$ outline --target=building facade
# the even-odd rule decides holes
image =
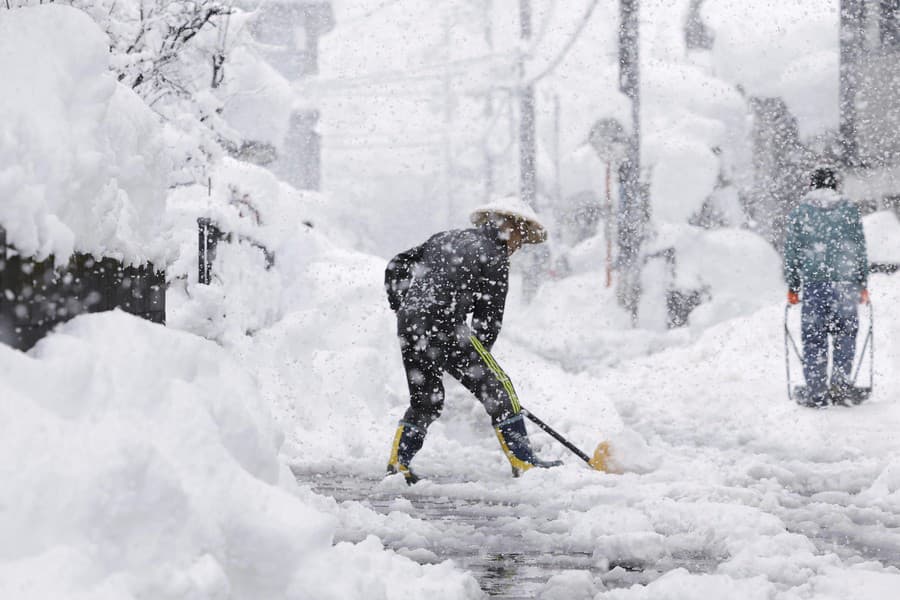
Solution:
[[[269,0],[260,5],[253,2],[254,16],[249,26],[251,33],[260,46],[260,51],[270,65],[292,84],[318,73],[319,43],[320,37],[333,29],[335,23],[331,0]],[[315,108],[305,106],[292,111],[287,132],[281,148],[269,168],[283,180],[299,189],[318,190],[320,186],[321,160],[321,137],[317,130],[319,111]]]
[[[868,209],[897,208],[900,203],[900,0],[841,0],[840,41],[840,123],[841,157],[845,171],[845,192]]]

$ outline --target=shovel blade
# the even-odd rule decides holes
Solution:
[[[603,441],[598,444],[595,450],[592,457],[588,463],[593,469],[604,472],[611,472],[609,458],[610,460],[611,453],[610,446],[608,441]]]

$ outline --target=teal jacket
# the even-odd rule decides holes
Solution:
[[[859,208],[831,189],[817,189],[808,193],[800,205],[791,212],[788,218],[784,260],[784,274],[790,291],[799,292],[802,285],[814,282],[834,282],[855,283],[862,289],[867,286],[868,265],[865,240]]]

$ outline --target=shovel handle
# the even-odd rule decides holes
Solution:
[[[531,413],[523,407],[520,412],[537,426],[559,442],[589,465],[591,465],[591,459],[586,454],[540,419]]]

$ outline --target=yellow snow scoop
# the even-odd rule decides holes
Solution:
[[[590,457],[569,441],[537,417],[523,407],[521,411],[522,414],[580,458],[593,469],[604,472],[611,472],[609,460],[611,455],[610,445],[606,440],[599,443],[594,452],[592,457]]]

